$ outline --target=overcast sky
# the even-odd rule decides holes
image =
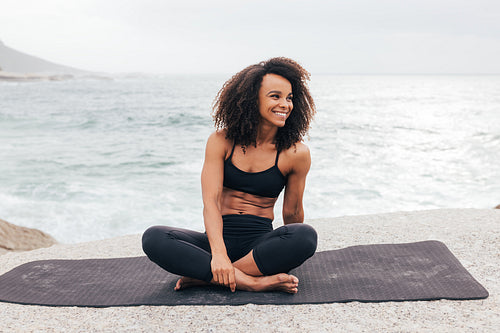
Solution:
[[[89,70],[113,72],[214,73],[233,73],[250,64],[275,56],[287,56],[297,60],[313,73],[500,73],[500,0],[312,0],[308,1],[284,0],[264,1],[256,0],[44,0],[0,0],[0,40],[12,48],[58,63]]]

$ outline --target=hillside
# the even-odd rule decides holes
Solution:
[[[84,74],[88,72],[74,68],[57,64],[43,59],[20,52],[7,46],[0,40],[0,65],[1,71],[12,73],[42,73],[65,74]]]

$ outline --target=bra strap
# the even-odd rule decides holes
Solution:
[[[275,163],[276,167],[278,163],[279,153],[280,155],[280,150],[277,150],[276,158]]]
[[[230,156],[226,159],[228,160],[231,160],[235,149],[236,143],[234,143],[232,148]]]

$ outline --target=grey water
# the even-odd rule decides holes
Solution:
[[[0,82],[0,218],[16,224],[40,229],[67,243],[101,239],[141,232],[150,225],[163,224],[203,230],[200,176],[206,139],[214,129],[211,114],[212,101],[228,75],[151,76],[117,77],[111,80],[78,79],[58,82]],[[317,114],[306,143],[311,149],[312,163],[304,197],[306,219],[442,208],[491,208],[500,203],[500,76],[433,75],[362,76],[313,75],[310,87],[317,106]],[[275,224],[280,225],[281,198],[275,210]]]

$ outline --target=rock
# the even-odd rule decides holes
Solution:
[[[500,204],[496,206],[495,209],[500,209]]]
[[[33,250],[38,248],[47,247],[57,244],[57,241],[49,235],[39,230],[15,225],[0,219],[0,255],[5,253],[7,251],[26,251]]]

